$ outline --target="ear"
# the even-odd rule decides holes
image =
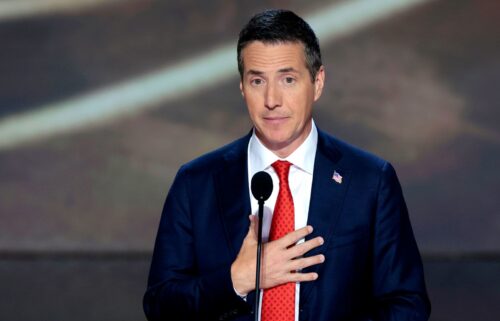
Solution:
[[[239,83],[240,90],[242,97],[244,97],[243,84],[241,80],[240,81],[240,85]]]
[[[314,101],[317,101],[320,97],[322,93],[324,87],[325,77],[325,71],[323,66],[321,66],[316,74],[314,85],[314,91],[315,89],[314,96]]]

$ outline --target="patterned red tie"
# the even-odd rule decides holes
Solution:
[[[288,181],[289,171],[292,164],[286,161],[279,160],[272,164],[279,178],[279,191],[275,207],[270,230],[269,241],[281,238],[288,233],[294,230],[294,207],[293,200]],[[296,286],[294,282],[284,284],[268,289],[264,290],[261,317],[261,321],[295,321],[295,288]]]

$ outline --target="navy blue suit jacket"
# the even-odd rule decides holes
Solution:
[[[365,321],[428,320],[430,306],[425,287],[421,260],[413,234],[401,189],[395,171],[389,163],[319,131],[308,220],[315,230],[307,239],[322,235],[326,242],[321,246],[306,255],[325,254],[325,263],[305,269],[319,273],[319,280],[300,284],[300,320],[320,321],[325,320]],[[254,291],[249,294],[246,302],[235,294],[230,277],[230,266],[236,257],[249,226],[248,216],[251,211],[248,186],[247,152],[250,134],[230,144],[182,166],[173,182],[165,203],[156,240],[147,289],[144,299],[144,309],[148,320],[253,320]],[[335,170],[343,177],[341,185],[331,178]]]

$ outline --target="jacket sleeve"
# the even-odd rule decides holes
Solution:
[[[424,279],[422,262],[413,233],[401,188],[394,169],[389,163],[385,163],[382,168],[382,172],[378,192],[374,230],[372,278],[372,283],[374,303],[371,312],[364,320],[383,321],[398,321],[402,320],[423,321],[428,320],[430,313],[430,303],[426,291]]]
[[[167,197],[163,210],[156,239],[148,281],[148,286],[143,301],[144,310],[148,320],[222,320],[231,318],[238,314],[240,310],[245,308],[246,304],[234,291],[230,275],[230,265],[222,266],[217,269],[201,274],[197,268],[196,256],[194,248],[195,237],[192,224],[191,209],[192,205],[189,200],[190,186],[189,177],[186,170],[181,168],[174,181]]]

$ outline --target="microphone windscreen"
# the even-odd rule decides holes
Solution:
[[[273,188],[273,184],[271,176],[265,171],[260,171],[255,174],[252,178],[251,183],[251,191],[253,196],[258,200],[264,201],[268,199],[272,192]]]

